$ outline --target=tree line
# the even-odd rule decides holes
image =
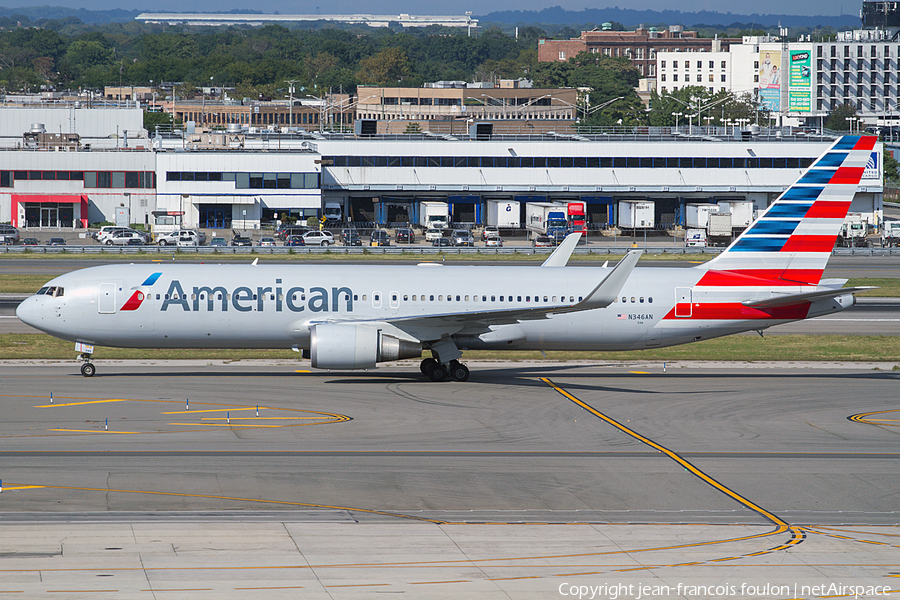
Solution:
[[[295,97],[318,96],[330,92],[354,93],[359,85],[419,87],[426,83],[445,80],[480,81],[526,78],[539,88],[571,87],[585,89],[578,103],[581,124],[607,126],[624,125],[675,126],[677,111],[687,115],[700,108],[704,126],[742,118],[761,123],[769,114],[752,96],[710,92],[704,87],[687,87],[665,95],[652,94],[647,109],[635,90],[641,75],[628,59],[584,53],[563,62],[540,63],[537,59],[538,40],[547,36],[545,30],[532,26],[521,27],[515,37],[493,28],[470,38],[464,30],[435,27],[410,30],[359,26],[317,26],[303,29],[272,25],[261,27],[178,27],[128,22],[93,26],[60,22],[54,27],[16,27],[0,30],[0,89],[6,93],[35,92],[44,89],[101,89],[108,85],[141,86],[175,83],[179,99],[202,87],[233,87],[235,98],[286,98],[289,80],[294,82]]]

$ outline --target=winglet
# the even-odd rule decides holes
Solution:
[[[643,251],[637,250],[627,253],[607,277],[603,279],[584,300],[564,310],[555,312],[574,312],[607,307],[614,302],[636,265]]]
[[[254,259],[254,260],[251,264],[251,266],[257,266],[259,258],[258,257]]]
[[[562,267],[566,266],[569,259],[576,246],[580,240],[582,233],[576,232],[567,236],[564,240],[548,258],[542,263],[541,267]]]

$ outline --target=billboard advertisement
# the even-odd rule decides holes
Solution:
[[[760,54],[758,78],[759,97],[762,105],[772,111],[780,111],[781,76],[781,52],[773,50],[762,50]]]
[[[790,73],[789,110],[799,112],[809,112],[811,109],[811,62],[810,51],[806,50],[792,50],[790,53]]]

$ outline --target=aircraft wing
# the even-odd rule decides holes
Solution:
[[[865,291],[871,289],[877,289],[874,287],[851,287],[847,288],[841,288],[805,293],[784,295],[761,300],[744,301],[742,304],[749,307],[760,308],[772,308],[796,305],[804,301],[811,302],[817,300],[833,298],[839,296]]]
[[[438,339],[444,334],[453,335],[459,333],[474,335],[489,331],[492,325],[514,324],[523,321],[545,319],[554,314],[562,314],[603,308],[613,303],[633,270],[642,252],[634,251],[628,253],[604,279],[600,281],[587,297],[574,304],[569,303],[522,308],[459,311],[383,319],[376,320],[392,324],[421,340]]]

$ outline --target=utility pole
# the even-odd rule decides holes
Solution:
[[[289,127],[293,126],[292,110],[293,108],[293,97],[295,90],[295,84],[301,80],[285,80],[285,83],[289,83],[289,95],[290,99],[289,112]]]

